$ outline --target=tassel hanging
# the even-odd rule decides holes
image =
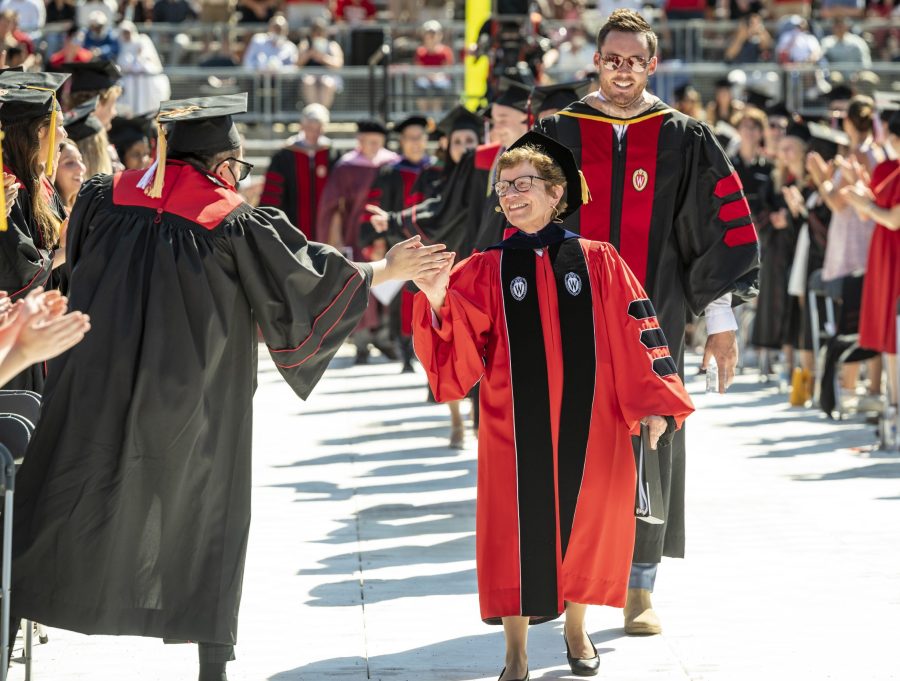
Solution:
[[[585,176],[583,172],[579,170],[579,174],[581,185],[582,205],[586,204],[590,202],[592,198]]]
[[[157,158],[155,164],[155,172],[152,185],[148,188],[143,189],[146,195],[151,198],[161,198],[165,172],[167,153],[167,142],[165,128],[157,119],[158,130],[157,151]]]
[[[6,205],[5,190],[5,185],[0,188],[0,232],[5,232],[8,230]],[[3,168],[2,146],[2,142],[5,135],[1,130],[0,133],[0,168]]]
[[[56,146],[56,132],[58,111],[57,113],[55,93],[54,92],[53,103],[53,109],[50,118],[48,137],[48,156],[45,168],[45,175],[51,179],[54,171],[54,159],[57,151]]]

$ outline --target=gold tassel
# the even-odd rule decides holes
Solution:
[[[56,132],[57,114],[55,94],[54,92],[53,103],[53,110],[50,118],[48,138],[48,156],[45,169],[45,175],[51,179],[54,171],[54,159],[56,151]]]
[[[588,204],[592,199],[591,194],[587,183],[586,178],[583,172],[579,170],[579,174],[581,185],[582,204]]]
[[[4,232],[8,231],[5,190],[5,183],[0,189],[0,232]],[[3,168],[2,146],[2,142],[6,134],[0,131],[0,168]]]
[[[157,117],[158,138],[157,141],[157,165],[152,186],[144,190],[146,195],[151,198],[161,198],[164,181],[166,161],[167,157],[167,141],[165,129],[161,119],[165,117],[168,121],[182,117],[193,112],[202,109],[195,104],[178,109],[160,112]]]
[[[167,149],[167,145],[165,127],[157,120],[158,131],[157,148],[157,164],[152,185],[144,190],[146,195],[151,198],[161,198],[166,165]]]

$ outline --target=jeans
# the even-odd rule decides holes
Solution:
[[[653,592],[659,563],[633,563],[631,567],[629,582],[629,589],[645,589]]]

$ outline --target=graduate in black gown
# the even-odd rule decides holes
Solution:
[[[657,66],[657,38],[647,21],[633,10],[615,10],[599,32],[594,65],[600,75],[600,89],[538,124],[537,129],[564,144],[575,156],[594,200],[564,221],[567,228],[589,239],[612,243],[649,295],[682,374],[686,313],[706,314],[709,334],[703,365],[713,356],[719,369],[719,392],[725,391],[737,361],[736,323],[731,306],[754,296],[759,261],[757,237],[741,183],[710,127],[672,109],[645,89]],[[683,429],[659,454],[667,521],[660,525],[638,522],[632,575],[625,615],[625,632],[638,635],[659,633],[662,628],[649,600],[661,556],[683,557],[685,549],[684,507],[685,442]]]
[[[66,137],[62,115],[57,100],[57,91],[69,77],[64,74],[5,72],[0,75],[0,118],[4,131],[4,172],[15,177],[19,192],[10,209],[7,231],[0,233],[0,290],[6,291],[15,301],[37,287],[58,288],[58,275],[53,271],[65,262],[64,242],[65,238],[64,224],[66,213],[62,201],[46,175],[52,174],[57,141]],[[42,393],[46,374],[46,365],[40,364],[28,368],[3,387],[7,389],[22,389]]]
[[[68,246],[71,308],[91,314],[92,330],[85,342],[52,364],[41,418],[17,480],[13,574],[16,616],[88,634],[132,635],[201,642],[201,680],[221,681],[233,652],[250,518],[252,398],[256,387],[257,326],[280,373],[299,396],[306,399],[365,309],[371,283],[410,276],[446,261],[440,247],[403,242],[385,260],[365,264],[349,262],[336,249],[307,241],[279,209],[249,207],[234,188],[249,171],[232,117],[247,110],[245,94],[166,102],[158,119],[170,129],[160,133],[158,163],[149,169],[91,178],[82,190],[72,214]]]

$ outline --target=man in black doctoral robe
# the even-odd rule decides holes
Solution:
[[[702,366],[714,357],[718,368],[720,393],[727,389],[737,361],[736,324],[730,306],[755,294],[758,265],[757,237],[740,181],[711,130],[706,125],[675,111],[646,91],[648,77],[656,70],[656,36],[642,16],[630,10],[616,10],[599,32],[594,64],[600,75],[600,89],[538,124],[538,129],[571,148],[584,174],[593,200],[566,221],[566,227],[588,238],[612,243],[648,292],[682,375],[686,313],[706,313],[709,336]],[[628,634],[659,634],[661,626],[649,600],[661,556],[683,557],[685,548],[684,515],[685,442],[683,429],[677,432],[672,446],[659,451],[666,517],[664,524],[638,523],[632,574],[625,613],[625,629]]]
[[[90,314],[94,326],[87,340],[52,364],[41,418],[17,481],[13,565],[16,616],[88,634],[134,635],[200,642],[201,681],[222,681],[233,653],[250,518],[252,397],[256,386],[257,324],[280,373],[303,400],[308,396],[365,309],[371,283],[410,276],[442,261],[438,246],[398,245],[383,262],[351,263],[333,248],[307,241],[279,209],[252,209],[234,189],[251,167],[241,160],[240,138],[230,116],[247,111],[245,94],[164,103],[158,120],[171,128],[160,136],[158,162],[153,168],[91,178],[82,190],[70,219],[67,262],[71,270],[70,307]]]

